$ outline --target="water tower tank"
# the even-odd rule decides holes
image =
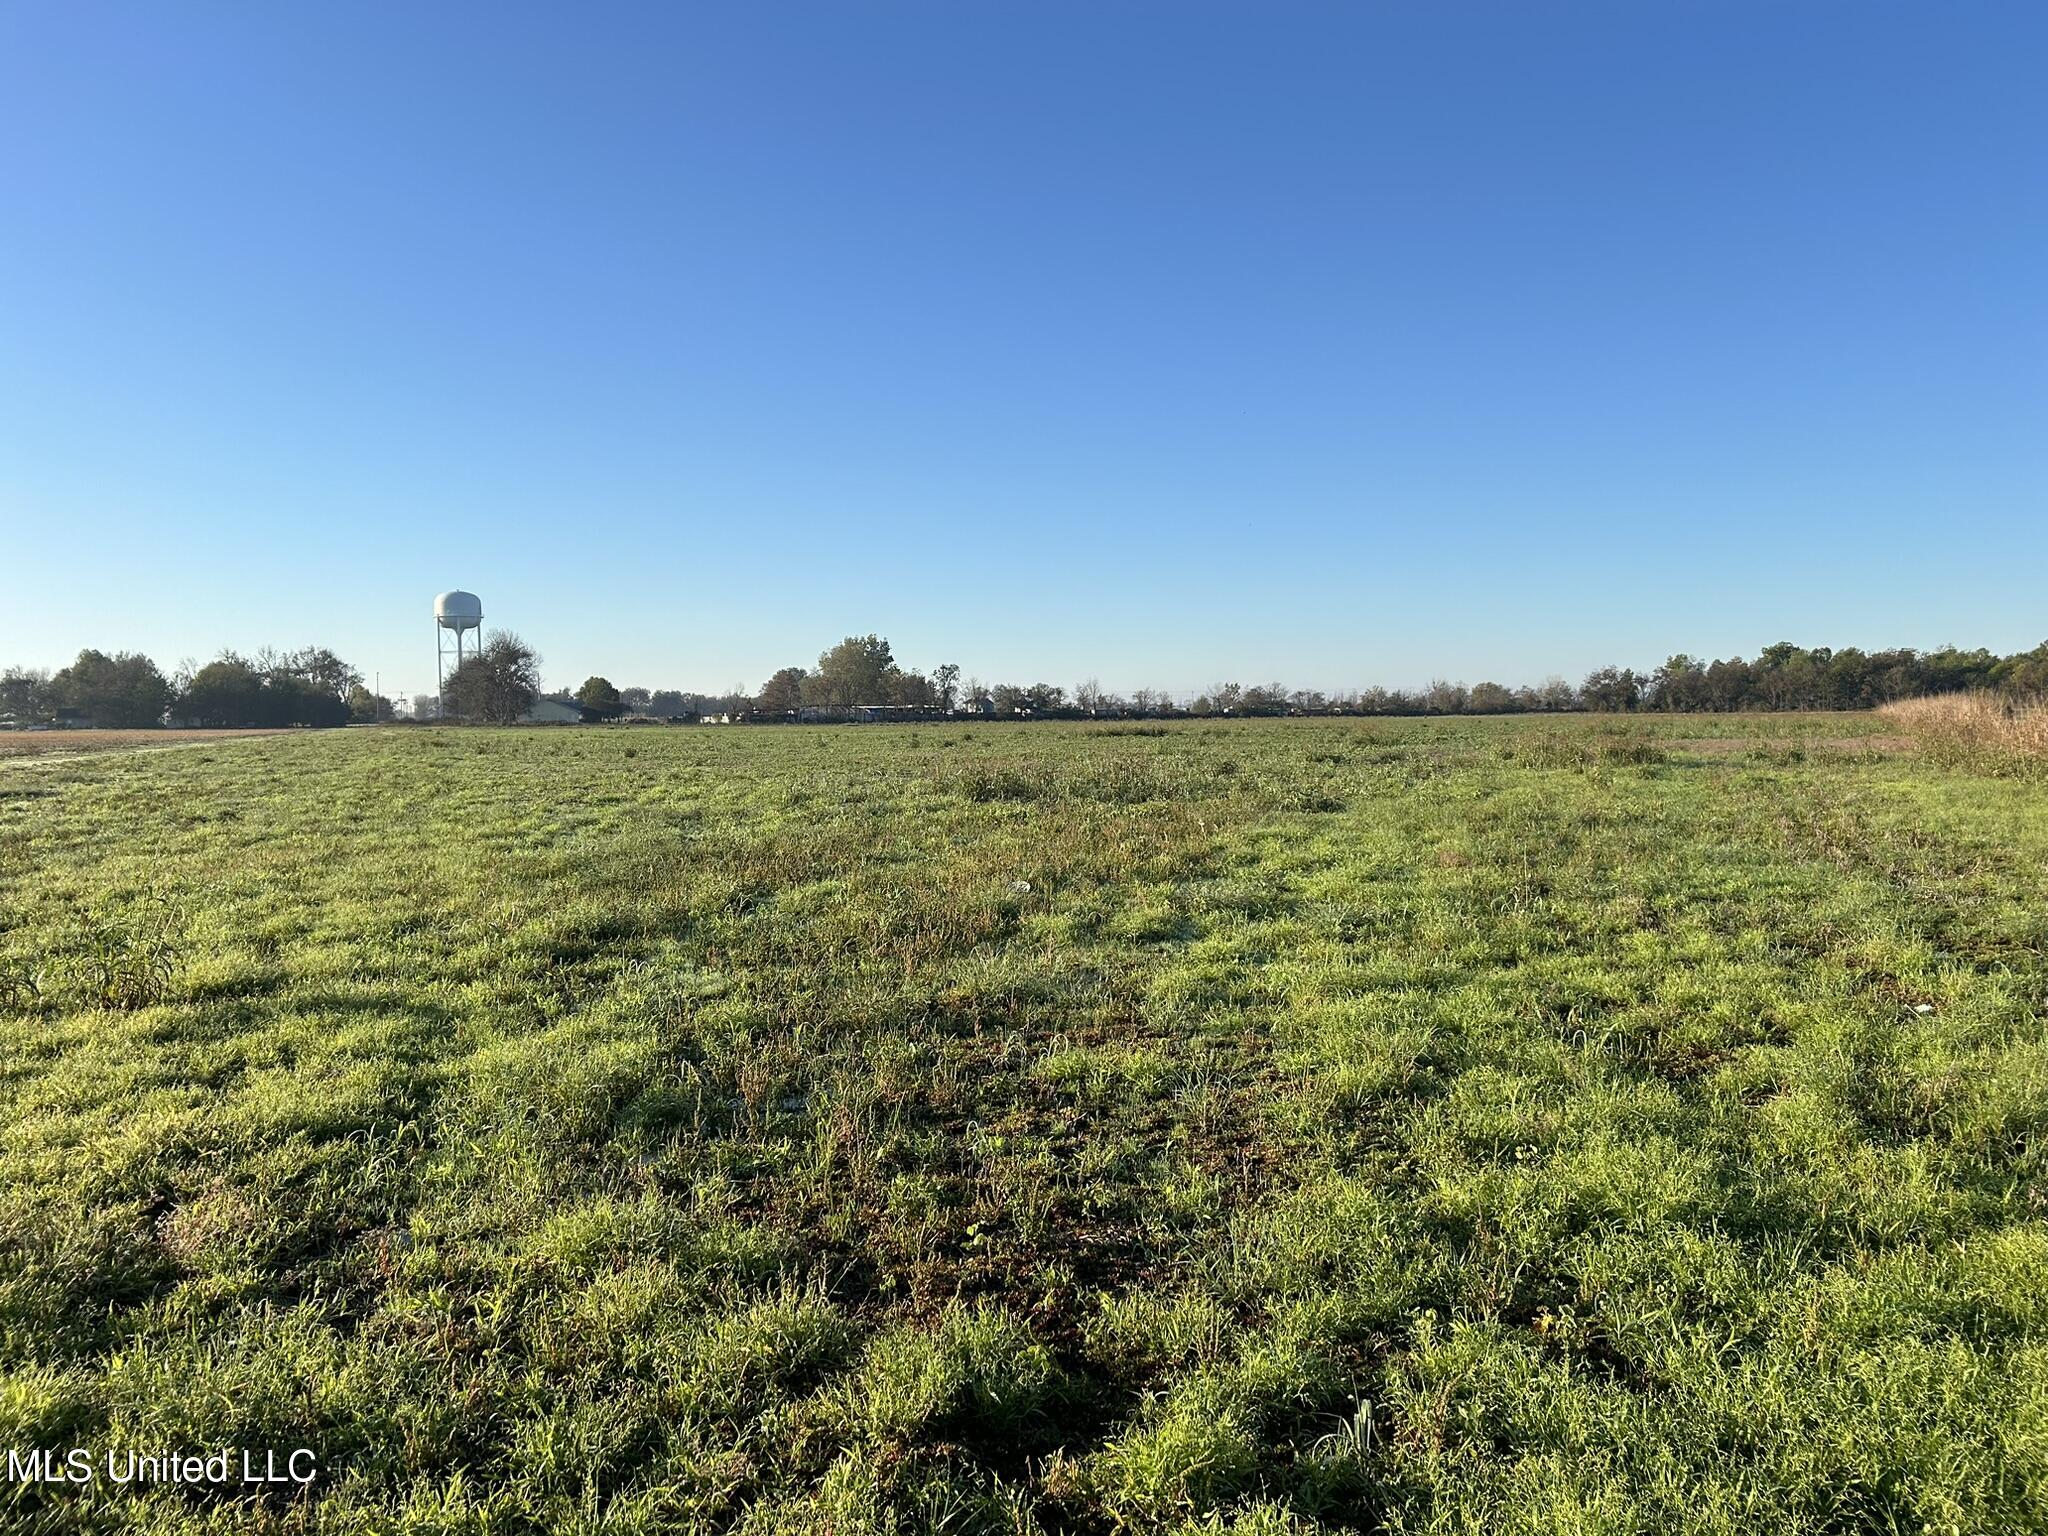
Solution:
[[[460,632],[480,628],[483,615],[480,598],[466,591],[455,590],[440,594],[435,601],[435,615],[437,624],[442,628]]]

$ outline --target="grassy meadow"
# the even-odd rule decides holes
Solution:
[[[2048,785],[1925,756],[1873,716],[769,728],[310,732],[0,769],[0,1448],[313,1448],[319,1481],[267,1490],[0,1485],[0,1527],[23,1531],[615,1532],[1991,1532],[2048,1529]]]

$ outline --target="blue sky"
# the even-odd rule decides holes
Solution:
[[[431,596],[461,584],[544,653],[549,681],[748,688],[849,632],[881,631],[911,665],[953,660],[980,677],[1191,689],[1229,678],[1319,686],[1501,679],[1802,643],[2033,646],[2048,623],[2048,9],[2033,3],[1203,3],[1199,0],[836,0],[819,4],[139,6],[20,0],[0,10],[0,662],[58,664],[85,644],[204,659],[226,646],[329,644],[398,692],[432,684]]]

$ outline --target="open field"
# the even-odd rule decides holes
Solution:
[[[0,780],[0,1447],[315,1449],[322,1479],[278,1492],[0,1487],[11,1529],[181,1531],[1986,1532],[2048,1527],[2048,788],[1897,751],[1897,727],[1868,716],[652,731],[361,731],[65,762]]]
[[[0,762],[15,759],[61,757],[188,745],[202,741],[278,734],[269,729],[187,730],[160,730],[82,729],[38,731],[0,731]]]

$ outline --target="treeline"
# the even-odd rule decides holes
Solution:
[[[1871,652],[1856,649],[1803,648],[1782,641],[1765,649],[1753,662],[1740,658],[1703,662],[1682,654],[1673,656],[1638,684],[1639,701],[1650,708],[1679,711],[1823,709],[1864,709],[1907,698],[1986,690],[2029,696],[2048,694],[2048,641],[2028,651],[2001,657],[1983,648],[1965,651],[1949,646],[1925,653],[1905,648]],[[1615,674],[1616,696],[1626,695],[1628,673]]]
[[[886,639],[852,636],[822,655],[815,670],[789,666],[775,673],[750,703],[758,718],[789,718],[805,712],[874,704],[961,709],[1005,717],[1276,715],[1293,714],[1432,715],[1649,710],[1690,712],[1875,708],[1892,700],[1986,689],[2027,696],[2048,696],[2048,643],[2003,658],[1989,650],[1806,648],[1782,641],[1754,657],[1706,661],[1679,653],[1647,673],[1616,667],[1597,668],[1575,685],[1558,676],[1534,686],[1436,681],[1418,690],[1372,688],[1332,693],[1283,685],[1222,683],[1186,699],[1152,688],[1116,695],[1091,680],[1069,690],[1056,684],[961,682],[959,666],[947,664],[925,674],[900,668]]]
[[[0,673],[0,724],[22,727],[69,724],[128,729],[176,725],[224,728],[339,725],[392,717],[390,702],[373,698],[355,669],[323,647],[309,647],[284,654],[266,649],[249,658],[230,651],[202,666],[188,665],[167,676],[148,655],[82,650],[72,664],[54,673],[15,667]]]
[[[597,719],[628,713],[676,718],[712,715],[785,721],[878,705],[1019,718],[1320,714],[1433,715],[1569,712],[1866,709],[1909,698],[1978,691],[2048,698],[2048,643],[2011,655],[1946,647],[1931,651],[1806,648],[1782,641],[1749,659],[1702,660],[1680,653],[1649,672],[1605,666],[1574,684],[1556,676],[1535,687],[1437,681],[1419,690],[1376,688],[1330,693],[1282,685],[1222,683],[1185,699],[1153,688],[1116,695],[1091,680],[1068,688],[1046,682],[985,684],[949,662],[924,672],[899,665],[886,638],[851,636],[821,654],[815,667],[782,667],[752,696],[637,687],[615,689],[603,678],[590,678],[572,698]],[[146,654],[88,649],[55,674],[16,667],[0,673],[0,727],[75,724],[128,728],[180,725],[213,727],[328,726],[393,719],[392,702],[372,696],[358,671],[323,647],[228,654],[166,675]],[[516,636],[498,631],[446,681],[448,714],[475,721],[517,721],[539,695],[538,655]],[[424,719],[438,701],[423,695],[413,714]]]

